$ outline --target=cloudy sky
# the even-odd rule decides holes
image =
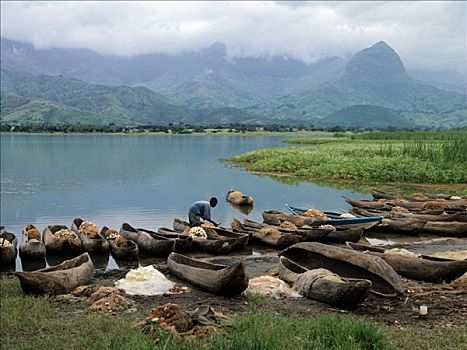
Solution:
[[[105,54],[128,55],[156,52],[173,53],[200,49],[218,41],[225,43],[231,56],[265,56],[279,54],[298,58],[308,63],[329,55],[348,56],[383,39],[398,52],[408,68],[418,68],[465,71],[467,62],[467,48],[466,27],[467,9],[466,2],[392,2],[204,2],[141,2],[137,1],[121,2],[25,2],[1,1],[1,35],[6,38],[33,43],[37,47],[88,48]]]

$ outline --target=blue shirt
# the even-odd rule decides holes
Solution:
[[[189,211],[190,212],[199,216],[203,218],[211,220],[210,209],[210,203],[206,201],[197,201],[190,206]]]

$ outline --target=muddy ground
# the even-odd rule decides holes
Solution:
[[[373,320],[381,324],[394,325],[402,327],[445,328],[463,325],[467,325],[467,292],[450,291],[445,284],[432,284],[414,281],[402,278],[408,291],[403,295],[396,298],[386,298],[370,295],[366,301],[355,308],[350,310],[339,309],[320,302],[305,298],[269,299],[267,303],[261,306],[261,310],[269,310],[284,315],[299,316],[312,316],[327,312],[333,312],[349,314]],[[254,311],[259,305],[249,305],[246,297],[228,298],[220,297],[210,293],[202,291],[171,275],[164,263],[160,262],[154,266],[169,278],[179,284],[191,287],[191,292],[176,295],[160,296],[133,296],[139,310],[145,313],[157,306],[168,302],[177,304],[189,310],[193,309],[200,305],[209,305],[228,315],[249,313]],[[239,260],[243,261],[252,277],[264,274],[273,274],[278,260],[276,251],[265,248],[253,247],[253,255],[236,255],[205,258],[212,262],[228,264]],[[441,239],[434,242],[425,243],[405,244],[404,248],[423,253],[450,250],[454,247],[458,250],[465,250],[467,246],[467,239]],[[123,278],[128,269],[124,268],[120,270],[97,271],[93,282],[105,285],[112,285],[118,279]],[[428,314],[424,316],[419,315],[419,309],[422,304],[428,307]]]

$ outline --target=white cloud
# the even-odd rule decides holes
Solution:
[[[454,69],[465,71],[466,61],[466,2],[301,2],[297,3],[283,2],[141,2],[137,1],[121,2],[25,2],[1,2],[1,32],[3,37],[32,43],[37,47],[61,47],[88,48],[102,53],[120,55],[131,55],[156,52],[173,53],[200,49],[218,41],[226,43],[230,56],[265,56],[278,54],[291,56],[309,62],[329,55],[346,56],[381,40],[388,42],[400,55],[409,68]]]

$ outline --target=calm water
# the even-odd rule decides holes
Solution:
[[[274,146],[283,148],[282,137],[156,136],[125,136],[103,135],[98,136],[68,135],[59,136],[39,135],[1,135],[1,208],[0,223],[18,236],[18,244],[21,243],[21,231],[25,225],[32,223],[41,230],[48,224],[63,224],[69,226],[75,216],[95,222],[100,229],[103,224],[118,230],[123,222],[128,222],[134,226],[152,229],[162,226],[171,226],[174,217],[186,218],[188,208],[192,202],[216,196],[220,199],[219,204],[212,212],[213,219],[226,226],[230,225],[232,217],[243,218],[244,214],[233,208],[224,201],[225,193],[232,187],[255,197],[255,206],[249,217],[254,220],[260,220],[262,210],[273,209],[285,210],[284,203],[290,203],[299,206],[313,205],[323,210],[335,210],[348,207],[341,196],[357,196],[353,193],[312,184],[287,185],[266,177],[261,177],[227,166],[217,160],[252,150]],[[16,269],[21,269],[21,262],[18,258]]]

